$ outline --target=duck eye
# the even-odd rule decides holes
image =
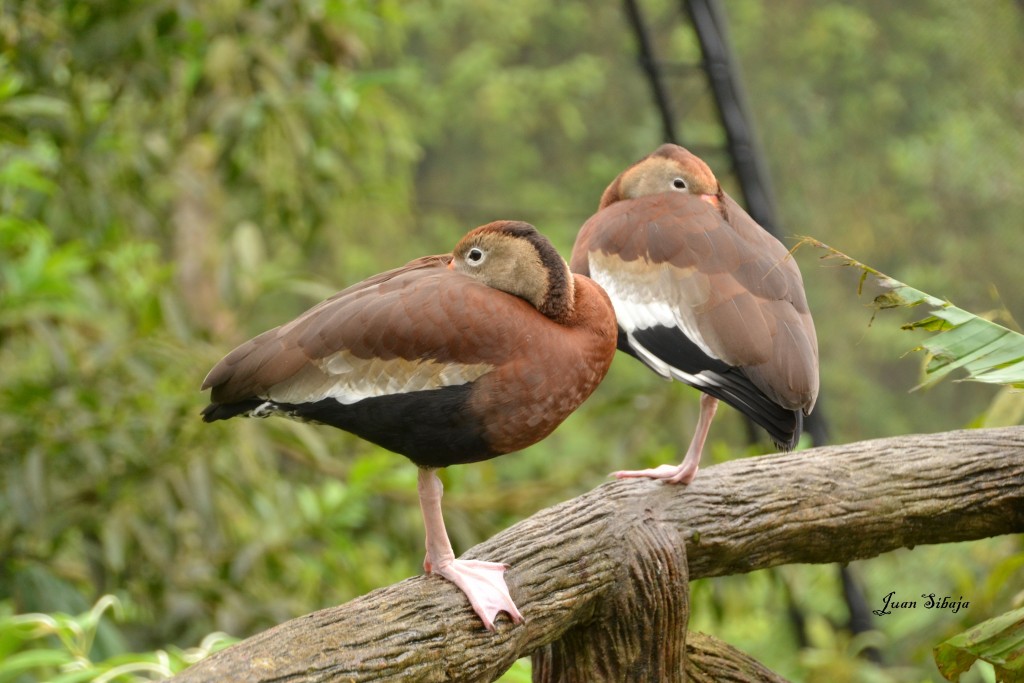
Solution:
[[[483,263],[486,254],[479,248],[473,246],[466,254],[466,260],[469,265],[478,266]]]
[[[673,187],[679,190],[683,190],[687,188],[687,185],[684,179],[676,177],[672,182]]]

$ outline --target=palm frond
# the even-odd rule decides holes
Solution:
[[[839,260],[843,265],[861,270],[858,293],[862,292],[865,281],[870,277],[883,289],[883,293],[875,297],[872,304],[877,311],[895,308],[925,307],[929,313],[926,317],[903,325],[903,329],[924,331],[934,333],[913,350],[923,350],[928,354],[922,383],[914,389],[932,385],[960,369],[965,374],[960,379],[1024,388],[1024,335],[955,306],[951,303],[905,284],[853,258],[814,238],[802,237],[797,247],[811,245],[827,252],[822,258]]]

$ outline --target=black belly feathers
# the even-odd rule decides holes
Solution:
[[[473,388],[472,383],[435,389],[370,397],[351,404],[344,404],[330,397],[302,403],[282,403],[260,399],[252,399],[231,404],[212,404],[203,411],[203,419],[208,422],[237,416],[266,417],[277,415],[301,421],[316,423],[341,429],[396,453],[404,455],[419,466],[436,468],[490,459],[500,454],[492,449],[485,439],[483,422],[469,408],[468,404]]]

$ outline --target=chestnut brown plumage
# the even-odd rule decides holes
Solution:
[[[616,325],[608,296],[585,276],[573,275],[547,239],[528,224],[501,220],[470,231],[449,255],[425,257],[351,286],[284,325],[264,333],[234,349],[211,370],[202,386],[211,389],[211,403],[201,413],[208,422],[241,415],[263,417],[274,414],[338,427],[407,457],[420,467],[418,491],[426,530],[425,570],[445,577],[461,588],[488,629],[502,610],[517,622],[522,620],[503,580],[503,564],[456,560],[441,515],[441,484],[433,470],[449,465],[479,461],[524,448],[546,437],[593,392],[606,373],[615,351]]]
[[[697,473],[703,445],[719,399],[726,401],[764,428],[779,447],[793,448],[801,433],[803,416],[811,412],[818,393],[818,356],[816,336],[798,267],[783,245],[768,233],[722,190],[711,170],[702,160],[680,146],[665,144],[621,173],[603,193],[598,212],[582,226],[570,258],[573,272],[590,276],[607,291],[614,305],[619,329],[618,349],[635,356],[664,378],[682,381],[703,391],[697,429],[681,465],[614,473],[619,477],[647,477],[688,484]]]

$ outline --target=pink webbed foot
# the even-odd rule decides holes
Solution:
[[[432,567],[428,561],[423,564],[428,572],[440,575],[453,583],[465,594],[474,610],[488,630],[495,630],[494,621],[500,612],[507,612],[515,623],[522,623],[524,619],[510,596],[503,574],[507,568],[506,564],[472,560],[453,560],[442,567]]]
[[[678,465],[662,465],[655,468],[640,470],[617,471],[611,474],[618,479],[637,478],[646,478],[663,481],[673,484],[689,484],[695,478],[699,468],[696,464],[691,466],[685,463]]]
[[[423,568],[429,573],[438,574],[455,584],[467,597],[473,609],[481,619],[488,630],[494,630],[494,620],[500,612],[507,612],[515,623],[521,623],[524,619],[511,598],[503,576],[507,568],[505,564],[472,560],[456,560],[445,528],[441,508],[443,486],[431,468],[420,468],[418,480],[418,489],[424,520],[426,536],[426,554]]]
[[[663,465],[650,469],[631,471],[621,471],[615,472],[611,475],[619,479],[632,478],[646,478],[659,480],[674,484],[688,484],[692,482],[697,474],[703,448],[711,422],[717,409],[718,400],[707,394],[702,394],[700,403],[701,407],[697,428],[681,464],[677,465]]]

